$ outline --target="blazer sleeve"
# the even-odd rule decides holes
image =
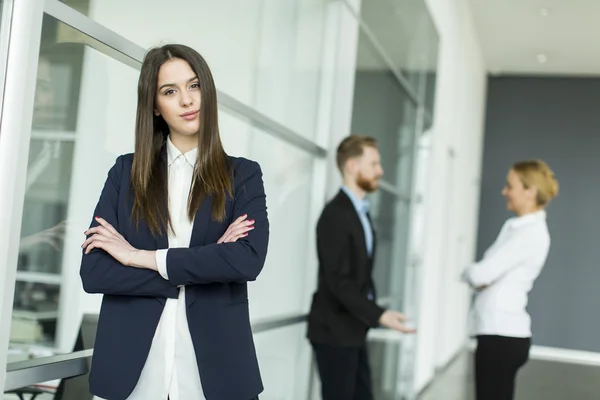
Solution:
[[[187,248],[171,248],[167,253],[167,269],[169,280],[174,286],[184,285],[233,282],[246,282],[255,280],[263,268],[267,253],[269,234],[269,225],[267,213],[266,200],[261,168],[256,162],[244,160],[237,167],[235,182],[233,213],[233,219],[247,213],[249,219],[255,219],[254,228],[247,236],[232,243],[211,244]]]
[[[112,256],[102,249],[95,249],[88,254],[83,253],[80,271],[80,275],[84,290],[88,293],[96,293],[113,295],[140,296],[164,298],[177,298],[178,289],[169,282],[165,280],[155,271],[125,266],[116,260]],[[123,156],[120,156],[109,172],[107,179],[94,212],[94,216],[99,216],[115,227],[119,227],[117,212],[120,187],[123,171]],[[90,227],[99,226],[94,218]]]
[[[331,293],[341,302],[348,311],[372,328],[378,326],[380,317],[384,310],[364,295],[351,275],[350,266],[350,243],[347,236],[342,233],[344,228],[347,224],[346,218],[339,212],[329,210],[324,212],[317,226],[317,238],[320,261],[326,284]]]

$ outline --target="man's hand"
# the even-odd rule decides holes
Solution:
[[[245,214],[235,220],[228,228],[221,238],[217,242],[217,244],[224,243],[230,243],[235,242],[239,239],[248,235],[248,232],[254,229],[254,220],[246,220],[248,216]]]
[[[404,333],[415,333],[416,329],[407,328],[404,324],[409,319],[401,313],[397,311],[390,310],[386,310],[381,316],[379,320],[380,325],[399,332]]]

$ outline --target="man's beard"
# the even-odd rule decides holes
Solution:
[[[378,178],[369,179],[365,178],[360,172],[356,179],[356,183],[358,187],[368,193],[370,193],[375,192],[378,188]]]

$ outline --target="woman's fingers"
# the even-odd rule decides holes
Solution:
[[[246,226],[242,227],[235,228],[231,231],[231,235],[234,236],[239,236],[248,232],[254,229],[254,227],[252,226]]]
[[[246,220],[248,214],[244,214],[236,219],[227,229],[223,236],[216,242],[219,244],[225,242],[232,242],[236,240],[243,233],[253,229],[254,220]]]
[[[244,214],[244,215],[236,219],[229,227],[244,226],[246,226],[254,224],[255,221],[250,219],[251,220],[247,220],[247,214]]]
[[[244,233],[235,234],[230,236],[227,240],[227,242],[232,243],[230,242],[235,242],[240,239],[248,236],[248,232],[244,232]]]
[[[103,219],[99,217],[96,217],[96,220],[100,225],[90,228],[83,233],[87,236],[93,235],[95,234],[104,237],[112,239],[116,239],[122,242],[127,242],[124,238],[113,226]],[[85,243],[84,245],[81,247],[85,247]]]
[[[229,226],[238,224],[240,223],[247,219],[247,214],[244,214],[236,219],[236,220]]]
[[[217,242],[218,244],[223,243],[230,243],[235,242],[239,239],[248,236],[248,231],[254,229],[253,227],[248,228],[247,226],[246,228],[233,230],[229,232],[228,232]]]
[[[113,237],[114,235],[111,231],[106,228],[102,226],[99,226],[89,229],[85,232],[84,233],[88,236],[92,234],[98,234],[102,236],[109,237]]]
[[[119,232],[109,223],[107,221],[100,217],[95,217],[95,219],[100,225],[106,229],[112,234],[116,236],[120,236]]]
[[[85,248],[91,244],[94,240],[98,239],[99,235],[100,234],[93,234],[93,235],[86,239],[82,245],[82,246],[80,247]]]
[[[104,242],[101,239],[97,238],[93,240],[85,248],[85,254],[89,254],[93,249],[98,248],[103,248],[103,246]]]
[[[235,223],[231,224],[228,228],[228,231],[234,231],[245,230],[243,229],[248,230],[248,227],[253,227],[255,222],[254,220],[247,220],[249,221],[244,221],[239,223]]]
[[[99,241],[104,241],[112,240],[116,239],[110,234],[106,234],[99,232],[94,234],[85,240],[81,247],[84,248],[88,247],[91,243]]]
[[[235,241],[234,238],[237,240],[239,238],[247,235],[248,232],[254,229],[254,227],[252,226],[236,226],[238,227],[233,227],[227,231],[225,235],[224,236],[226,242]]]

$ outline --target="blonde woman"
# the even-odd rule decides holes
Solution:
[[[528,294],[546,261],[551,242],[546,220],[546,206],[558,193],[558,183],[548,165],[540,160],[529,160],[516,163],[510,168],[502,194],[506,199],[507,208],[517,215],[505,222],[496,240],[485,253],[482,260],[468,267],[461,277],[477,291],[472,312],[473,334],[477,339],[477,348],[475,358],[477,400],[513,400],[517,372],[528,360],[532,336],[530,318],[526,309]]]

